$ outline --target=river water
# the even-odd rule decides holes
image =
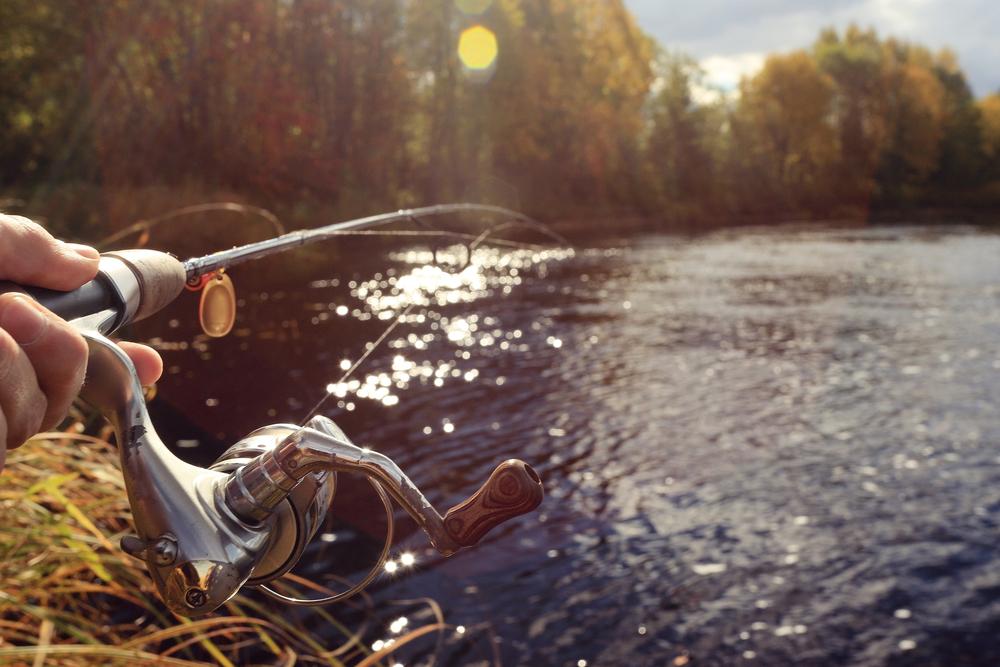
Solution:
[[[329,388],[335,394],[323,409],[356,441],[393,456],[441,511],[472,493],[504,457],[522,457],[538,469],[548,493],[540,511],[493,530],[479,547],[444,560],[432,556],[423,537],[404,521],[399,547],[416,553],[417,567],[383,579],[374,589],[377,602],[428,595],[438,601],[449,623],[468,627],[465,638],[450,632],[438,664],[474,664],[490,660],[492,636],[504,665],[779,665],[996,665],[1000,654],[1000,233],[965,227],[874,228],[778,227],[731,230],[699,236],[656,235],[585,242],[573,251],[482,251],[458,274],[430,265],[429,252],[401,247],[363,259],[363,242],[339,251],[337,267],[292,280],[290,258],[232,273],[244,303],[234,336],[217,342],[194,335],[191,300],[170,312],[170,327],[156,339],[168,366],[157,403],[192,420],[175,434],[193,458],[212,456],[209,440],[231,441],[265,422],[298,421]],[[315,558],[329,556],[338,540],[354,555],[371,552],[379,525],[362,519],[377,506],[348,494],[353,521],[331,527]],[[417,305],[351,379],[339,384],[341,374],[408,302]],[[430,648],[398,653],[405,665],[421,661]],[[354,570],[350,557],[338,568],[325,559],[314,571]],[[371,637],[392,637],[392,628],[376,629]]]

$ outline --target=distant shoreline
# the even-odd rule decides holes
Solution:
[[[1000,227],[1000,209],[948,208],[929,207],[918,209],[888,209],[869,211],[863,215],[835,216],[811,216],[791,212],[683,218],[657,215],[611,214],[589,217],[574,217],[560,218],[547,222],[554,230],[565,234],[603,234],[614,233],[624,235],[658,232],[695,234],[731,228],[762,226],[827,224],[846,227],[862,227],[870,225],[976,225]]]

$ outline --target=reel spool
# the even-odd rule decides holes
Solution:
[[[260,556],[247,585],[255,586],[268,583],[284,575],[297,563],[305,549],[322,524],[336,491],[337,472],[325,470],[312,473],[302,480],[275,510],[272,537],[268,546]],[[223,453],[208,469],[229,475],[271,449],[294,430],[287,427],[272,425],[255,430]]]

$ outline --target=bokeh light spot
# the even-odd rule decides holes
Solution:
[[[498,45],[496,37],[492,31],[480,25],[476,25],[463,31],[460,36],[458,50],[459,58],[465,67],[472,70],[486,70],[494,64],[498,53]]]

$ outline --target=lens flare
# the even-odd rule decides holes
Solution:
[[[494,65],[498,52],[498,44],[495,34],[484,26],[476,25],[465,30],[460,34],[458,49],[458,54],[461,61],[466,68],[477,71],[486,70]]]

